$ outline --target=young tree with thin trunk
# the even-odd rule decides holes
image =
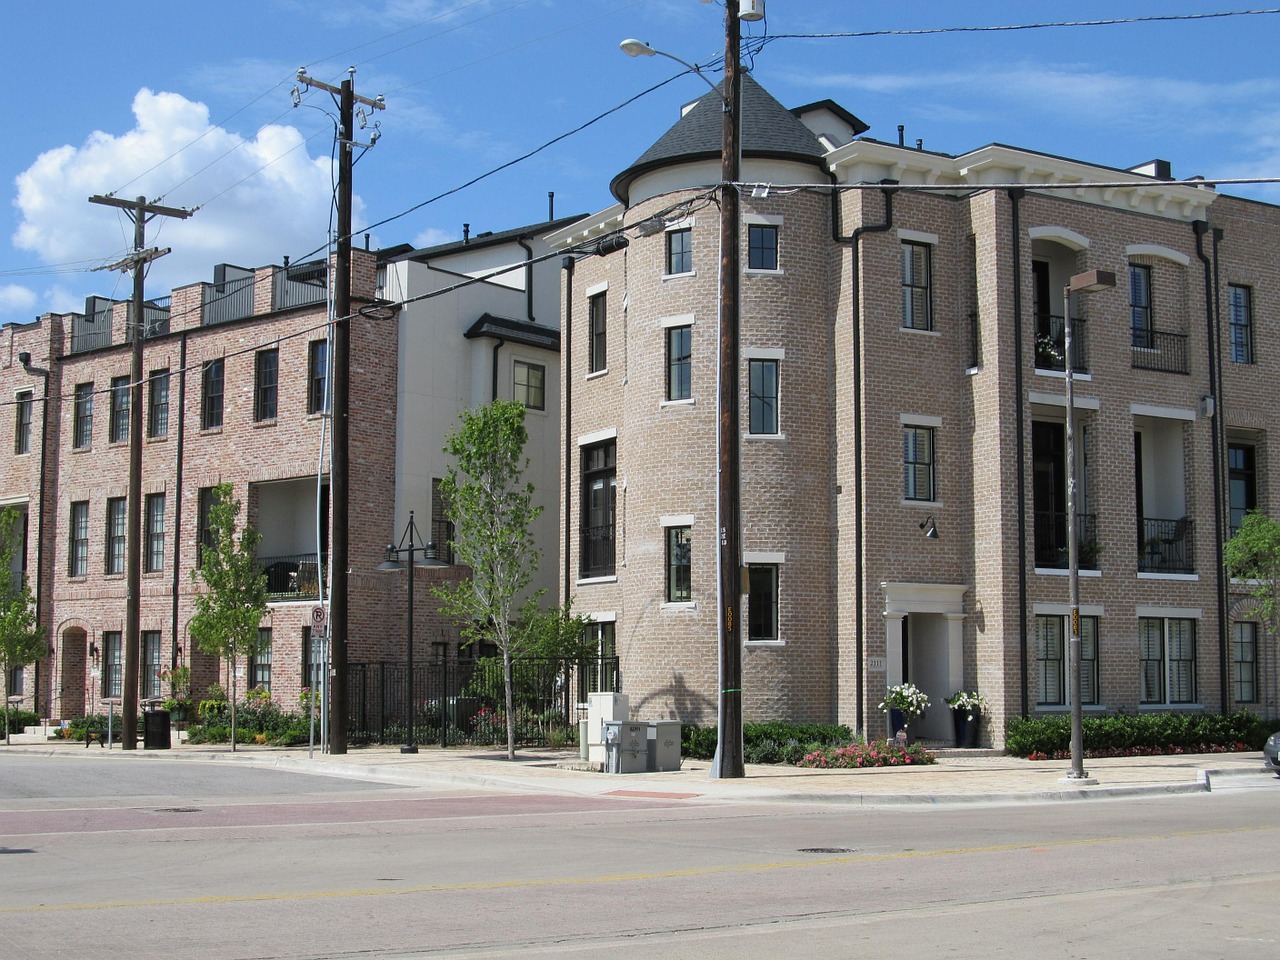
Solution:
[[[253,526],[246,522],[237,539],[238,519],[242,503],[232,499],[233,488],[229,483],[216,487],[209,515],[213,544],[203,546],[200,567],[190,573],[197,586],[202,582],[206,589],[195,596],[196,611],[190,625],[190,632],[200,649],[230,664],[231,750],[236,748],[237,671],[240,658],[253,656],[260,652],[259,626],[267,611],[266,576],[257,563],[255,551],[261,537]]]
[[[0,667],[3,671],[5,688],[4,721],[5,741],[9,740],[9,710],[8,705],[9,687],[15,670],[36,662],[45,650],[44,629],[37,624],[34,600],[25,573],[13,568],[18,542],[19,511],[6,506],[0,513]]]
[[[491,642],[500,652],[503,663],[508,759],[515,759],[515,719],[512,661],[536,639],[527,618],[518,617],[517,601],[537,570],[538,558],[530,527],[542,510],[532,503],[533,486],[521,480],[528,461],[523,452],[527,440],[524,405],[513,401],[499,400],[460,415],[460,424],[449,437],[444,450],[456,461],[440,486],[448,515],[454,526],[453,547],[456,561],[470,568],[471,577],[435,591],[445,613],[457,622],[466,642]]]
[[[1266,628],[1273,637],[1280,633],[1280,523],[1255,510],[1246,514],[1237,533],[1225,544],[1223,550],[1224,566],[1228,575],[1251,586],[1251,594],[1257,602],[1266,622]]]

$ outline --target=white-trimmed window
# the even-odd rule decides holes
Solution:
[[[748,242],[748,258],[747,269],[757,271],[775,272],[779,270],[779,223],[756,222],[747,224]]]
[[[163,668],[162,655],[162,640],[160,631],[142,631],[140,636],[141,660],[139,675],[140,694],[143,699],[157,699],[163,696],[161,673]]]
[[[932,424],[903,423],[903,496],[905,500],[931,502],[937,500],[935,477],[936,466],[935,453],[936,429]]]
[[[1151,266],[1130,263],[1130,302],[1132,341],[1134,347],[1146,349],[1154,348],[1155,343],[1152,308],[1152,287]]]
[[[1258,699],[1257,678],[1258,644],[1258,623],[1245,621],[1233,623],[1231,643],[1233,667],[1233,698],[1238,703],[1256,703]]]
[[[761,357],[749,359],[749,433],[753,435],[776,435],[780,433],[779,405],[780,387],[780,359]]]
[[[272,643],[272,629],[268,627],[259,627],[258,632],[258,642],[254,653],[250,656],[248,664],[248,689],[262,689],[270,692],[271,686]]]
[[[691,339],[692,327],[688,325],[665,327],[667,383],[666,396],[667,401],[691,400]]]
[[[931,269],[931,248],[929,244],[912,240],[903,240],[901,246],[901,275],[903,318],[903,328],[930,332],[934,329],[931,304],[932,298]]]
[[[1196,620],[1188,618],[1143,616],[1139,620],[1139,632],[1141,703],[1155,705],[1191,704],[1196,702]]]
[[[589,364],[588,369],[590,373],[598,373],[607,370],[607,292],[602,290],[589,296],[588,301],[589,329]]]
[[[1229,298],[1230,360],[1235,363],[1250,364],[1254,363],[1253,332],[1252,288],[1244,285],[1232,284],[1228,286]]]
[[[1068,680],[1068,617],[1064,615],[1042,614],[1036,616],[1035,631],[1036,671],[1036,702],[1038,706],[1067,706],[1071,703]],[[1097,705],[1099,701],[1098,617],[1082,616],[1080,620],[1081,640],[1081,705]]]
[[[749,590],[747,617],[747,640],[751,642],[776,642],[780,640],[779,625],[780,570],[780,565],[775,563],[749,563],[748,568]]]
[[[545,389],[546,369],[544,365],[515,359],[513,368],[514,400],[529,409],[545,411]]]
[[[693,272],[692,253],[692,229],[688,226],[682,226],[669,229],[665,233],[666,255],[666,276],[676,275],[689,274]]]
[[[671,525],[664,528],[665,537],[666,577],[665,602],[670,603],[679,603],[686,604],[692,602],[691,575],[691,525]]]
[[[611,438],[582,447],[580,559],[580,575],[588,578],[615,575],[616,503],[616,439]]]

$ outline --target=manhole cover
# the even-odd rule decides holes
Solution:
[[[201,812],[201,808],[187,807],[171,807],[169,808],[158,808],[153,812],[162,813],[179,813],[183,814],[188,813],[196,813]]]
[[[825,854],[843,854],[855,852],[854,848],[832,847],[814,847],[812,848],[801,848],[798,852],[806,853]]]

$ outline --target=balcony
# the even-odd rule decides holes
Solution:
[[[327,574],[327,556],[323,555],[318,559],[315,553],[261,557],[257,560],[267,579],[267,597],[269,602],[316,600],[320,597],[320,584]]]
[[[1189,370],[1187,356],[1187,343],[1188,339],[1187,335],[1160,332],[1135,326],[1133,330],[1131,368],[1179,374],[1187,374]]]
[[[1034,515],[1034,560],[1036,568],[1053,569],[1069,569],[1067,530],[1067,516],[1065,512],[1047,512],[1037,511]],[[1081,570],[1097,570],[1099,556],[1102,550],[1097,538],[1096,514],[1077,514],[1078,548],[1078,563]]]
[[[1195,572],[1194,557],[1194,521],[1188,517],[1172,519],[1142,517],[1140,521],[1140,539],[1138,545],[1138,572],[1172,574],[1187,574]]]
[[[326,302],[328,294],[328,275],[325,260],[273,268],[272,309],[279,310]]]
[[[1035,353],[1035,369],[1065,372],[1065,322],[1063,316],[1040,314],[1036,316]],[[1073,373],[1088,373],[1087,321],[1073,317],[1073,341],[1072,345],[1073,361]]]
[[[213,284],[203,284],[203,325],[209,326],[249,317],[254,313],[254,271],[227,264],[215,265]]]

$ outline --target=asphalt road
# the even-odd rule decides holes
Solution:
[[[660,797],[557,797],[391,787],[238,766],[164,760],[5,756],[0,768],[0,958],[363,958],[432,957],[718,958],[1125,957],[1267,958],[1280,954],[1274,918],[1279,879],[1274,852],[1280,837],[1280,780],[1262,780],[1253,788],[1174,798],[1031,805],[856,809],[799,804],[736,804]]]

